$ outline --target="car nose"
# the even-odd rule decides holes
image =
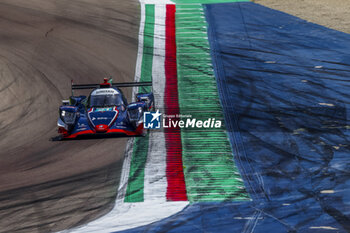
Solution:
[[[104,132],[108,131],[109,128],[108,125],[102,124],[98,124],[100,125],[96,125],[95,128],[96,132],[100,133],[104,133]]]

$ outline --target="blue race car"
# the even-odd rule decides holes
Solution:
[[[62,101],[63,105],[59,107],[58,132],[63,138],[75,138],[80,135],[112,134],[113,133],[122,134],[130,136],[145,135],[146,131],[143,126],[143,116],[145,111],[149,111],[154,108],[154,98],[153,93],[140,93],[136,95],[137,102],[129,104],[119,88],[122,87],[151,86],[152,82],[124,83],[114,83],[110,80],[104,79],[104,82],[100,84],[94,84],[76,85],[72,83],[72,96],[67,100]],[[89,96],[74,96],[73,89],[93,89]]]

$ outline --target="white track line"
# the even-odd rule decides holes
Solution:
[[[130,138],[127,143],[124,161],[121,174],[121,177],[118,190],[117,198],[116,202],[125,200],[124,199],[127,187],[130,169],[131,160],[132,156],[134,140],[134,138]],[[145,5],[141,3],[141,13],[139,30],[138,43],[138,51],[136,65],[135,70],[135,74],[134,78],[135,82],[139,82],[141,77],[141,72],[143,53],[143,47],[145,19]],[[136,94],[138,91],[138,87],[133,87],[132,94],[132,102],[134,102],[136,98]]]
[[[134,81],[138,83],[141,77],[141,72],[143,53],[143,47],[145,20],[145,5],[143,4],[141,4],[141,13],[139,30],[138,43],[138,51],[136,65],[135,70],[135,74]],[[132,96],[132,101],[135,101],[136,98],[135,95],[138,91],[138,87],[133,87]]]
[[[166,169],[166,154],[164,130],[165,129],[149,130],[149,145],[148,156],[145,168],[144,193],[144,201],[159,199],[158,200],[166,201],[166,190],[167,186]],[[164,109],[164,100],[165,78],[165,69],[164,65],[165,59],[165,24],[166,10],[165,5],[155,5],[154,39],[153,64],[152,71],[153,91],[155,98],[156,109]],[[163,152],[165,153],[158,153]]]
[[[121,175],[116,202],[123,202],[125,195],[127,187],[130,169],[131,159],[132,158],[133,150],[134,138],[130,138],[127,143],[124,161],[122,169]]]

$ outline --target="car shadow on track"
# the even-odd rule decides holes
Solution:
[[[60,135],[56,136],[50,138],[50,141],[66,141],[83,140],[100,139],[105,139],[118,138],[122,138],[139,137],[143,137],[141,136],[129,136],[124,134],[120,134],[116,133],[117,134],[110,133],[108,134],[102,134],[84,135],[80,135],[75,138],[70,139],[66,138],[64,138],[61,136]]]

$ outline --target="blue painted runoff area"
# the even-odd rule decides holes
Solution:
[[[241,173],[253,202],[199,203],[187,207],[182,212],[158,222],[124,232],[350,232],[350,128],[349,124],[350,86],[350,35],[308,22],[290,15],[249,2],[241,3],[207,4],[205,8],[210,44],[221,104],[224,110],[226,125],[234,153],[234,157]]]

